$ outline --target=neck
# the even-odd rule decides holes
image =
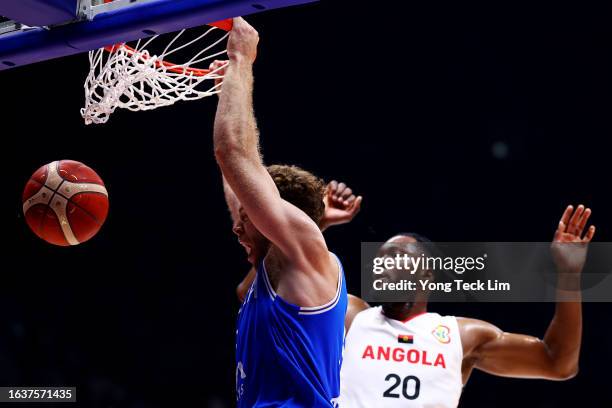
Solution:
[[[383,312],[385,316],[391,319],[402,321],[407,320],[415,316],[427,312],[427,304],[424,302],[417,302],[415,303],[409,302],[405,303],[388,303],[383,305]]]
[[[267,263],[266,259],[271,251],[271,246],[269,245],[265,245],[267,246],[261,249],[263,250],[254,250],[253,256],[253,260],[251,263],[254,268],[259,268],[262,262],[266,262]]]

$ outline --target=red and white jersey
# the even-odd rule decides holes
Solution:
[[[463,353],[457,320],[454,316],[444,316],[434,313],[423,313],[403,322],[384,317],[381,307],[374,307],[359,313],[355,317],[345,340],[345,348],[341,376],[341,394],[339,404],[340,408],[368,407],[453,408],[457,407],[462,390],[462,365]]]

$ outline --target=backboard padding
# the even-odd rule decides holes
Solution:
[[[125,42],[160,34],[198,26],[232,17],[249,15],[263,11],[316,1],[314,0],[260,0],[255,3],[251,0],[152,0],[127,7],[114,9],[98,14],[90,21],[82,21],[46,29],[42,28],[31,28],[0,36],[0,70],[8,69],[36,62],[85,52],[120,42]]]

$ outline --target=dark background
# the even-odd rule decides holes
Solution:
[[[261,42],[257,64],[255,105],[266,162],[297,163],[327,179],[344,180],[365,197],[362,212],[352,224],[327,231],[329,246],[344,260],[350,290],[358,292],[360,241],[384,240],[396,231],[416,231],[438,241],[549,241],[566,204],[586,203],[592,208],[600,242],[612,237],[609,137],[611,133],[612,73],[610,12],[587,4],[493,2],[467,5],[439,2],[399,7],[397,2],[329,1],[267,13],[248,19],[260,30]],[[117,112],[106,125],[85,127],[78,113],[83,101],[82,83],[88,69],[86,55],[79,55],[0,73],[3,184],[0,217],[3,238],[0,297],[0,385],[76,385],[81,407],[231,407],[234,380],[234,320],[238,306],[234,290],[248,266],[232,232],[212,151],[213,98],[143,113]],[[95,169],[106,182],[111,202],[110,216],[98,237],[75,248],[55,248],[34,237],[22,219],[20,195],[26,180],[37,167],[57,159],[78,159]],[[462,407],[574,407],[578,402],[593,407],[610,406],[609,366],[612,361],[610,304],[586,304],[581,372],[575,379],[563,383],[497,378],[475,372],[462,397]],[[432,304],[433,311],[482,318],[506,330],[542,336],[553,313],[553,304]]]

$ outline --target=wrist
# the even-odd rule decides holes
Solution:
[[[246,56],[240,53],[234,52],[228,54],[229,61],[235,66],[244,67],[250,67],[253,65],[253,61],[252,61]]]
[[[580,291],[581,287],[581,276],[579,272],[560,271],[558,274],[557,283],[557,288],[561,290],[568,291]]]
[[[569,277],[574,276],[579,277],[581,274],[583,267],[581,266],[572,265],[568,265],[560,266],[562,265],[557,265],[557,272],[559,276],[567,276]]]
[[[327,220],[323,219],[319,222],[319,227],[322,232],[324,231],[331,226],[329,222]]]

